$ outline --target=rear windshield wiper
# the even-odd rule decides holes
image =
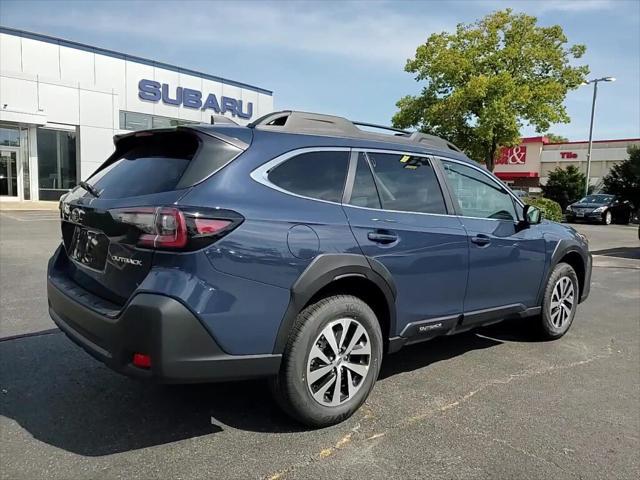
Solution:
[[[93,196],[97,198],[100,196],[100,192],[93,186],[85,181],[81,181],[77,183],[79,184],[78,185],[84,189]]]

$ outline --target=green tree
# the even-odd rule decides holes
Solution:
[[[634,145],[630,145],[627,150],[629,157],[627,160],[613,166],[608,174],[603,178],[604,192],[617,195],[623,199],[631,201],[636,209],[640,208],[640,147]]]
[[[585,188],[586,176],[575,166],[571,165],[566,168],[558,167],[549,173],[546,185],[542,186],[543,193],[546,198],[553,200],[561,205],[563,210],[570,204],[581,198]]]
[[[441,32],[430,35],[426,42],[418,47],[414,58],[407,61],[405,70],[415,75],[416,80],[427,82],[420,95],[404,97],[397,102],[398,111],[392,119],[394,126],[401,128],[413,127],[445,138],[459,146],[471,157],[485,162],[491,171],[500,147],[518,145],[521,127],[527,124],[533,126],[540,132],[546,131],[552,123],[568,123],[569,117],[563,104],[567,92],[578,87],[585,79],[589,71],[587,66],[572,66],[572,60],[581,58],[587,48],[583,45],[567,46],[567,39],[560,26],[540,27],[535,17],[524,14],[514,14],[510,8],[491,14],[472,24],[459,24],[454,33]]]
[[[552,143],[563,143],[568,141],[568,138],[563,136],[559,135],[549,132],[548,132],[543,135],[543,136],[547,137],[548,141]]]

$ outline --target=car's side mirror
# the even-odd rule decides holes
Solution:
[[[523,217],[526,223],[530,225],[539,224],[542,219],[542,214],[541,210],[534,206],[528,204],[524,206]]]

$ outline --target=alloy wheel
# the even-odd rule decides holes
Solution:
[[[338,406],[348,401],[360,390],[368,373],[371,360],[371,345],[368,333],[361,323],[352,318],[342,318],[331,322],[323,328],[312,345],[307,362],[307,385],[311,394],[316,401],[324,406]]]
[[[575,289],[572,281],[568,276],[563,276],[555,284],[552,295],[550,305],[550,314],[551,322],[555,328],[562,328],[570,318],[575,305]]]

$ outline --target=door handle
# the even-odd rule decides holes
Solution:
[[[394,242],[398,240],[398,236],[395,233],[387,232],[374,231],[367,234],[367,238],[371,241],[383,244],[389,244]]]
[[[486,235],[482,234],[478,234],[478,235],[471,237],[471,242],[481,247],[486,246],[487,246],[491,243],[491,239]]]

